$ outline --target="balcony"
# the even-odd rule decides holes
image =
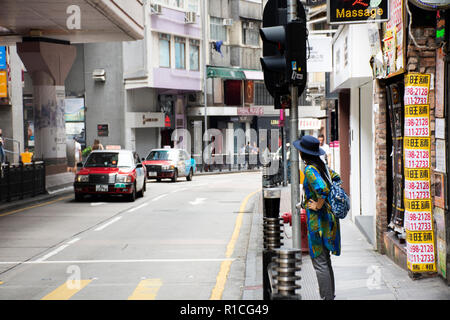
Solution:
[[[81,43],[115,41],[130,41],[144,38],[144,5],[142,0],[82,0],[78,1],[68,0],[53,1],[41,0],[3,0],[0,12],[0,44],[11,44],[22,41],[22,38],[30,36],[48,38],[65,41],[72,43]]]

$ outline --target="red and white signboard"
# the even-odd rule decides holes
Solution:
[[[405,107],[404,148],[405,183],[404,188],[405,206],[404,225],[407,237],[407,267],[414,272],[435,271],[435,260],[433,236],[433,224],[431,207],[424,209],[418,209],[412,210],[406,206],[407,203],[424,202],[431,202],[431,196],[429,171],[431,167],[430,124],[430,108],[428,99],[431,76],[428,74],[410,73],[405,76],[405,84],[404,103]]]

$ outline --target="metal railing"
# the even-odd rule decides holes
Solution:
[[[6,161],[4,162],[7,162],[9,158],[8,155],[9,154],[13,154],[11,155],[17,154],[18,156],[19,159],[20,157],[20,151],[14,152],[14,144],[17,144],[17,149],[15,150],[22,150],[20,149],[21,145],[19,140],[18,142],[18,140],[6,137],[3,137],[4,143],[3,149],[4,149],[6,156]],[[8,148],[11,144],[12,148]]]
[[[10,164],[8,163],[0,165],[0,203],[5,202],[9,202],[15,200],[23,199],[27,197],[33,197],[46,192],[45,169],[45,163],[42,161],[35,161],[29,164]]]
[[[201,154],[193,154],[192,156],[196,162],[196,169],[198,172],[227,171],[237,171],[246,170],[261,169],[263,165],[259,154],[255,153],[231,153],[229,154],[214,154],[207,159],[210,159],[206,161],[203,159]]]

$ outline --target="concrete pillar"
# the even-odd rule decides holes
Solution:
[[[65,94],[65,89],[64,82],[71,68],[76,56],[76,47],[63,43],[48,42],[44,40],[37,40],[35,41],[26,41],[17,45],[18,53],[31,77],[33,82],[33,88],[35,123],[35,157],[43,159],[46,163],[47,167],[46,171],[47,175],[66,172],[67,166],[65,122],[64,118],[65,108],[64,104]]]

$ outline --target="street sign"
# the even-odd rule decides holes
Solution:
[[[329,24],[336,24],[359,23],[389,21],[389,0],[328,0],[327,5],[327,18]]]

